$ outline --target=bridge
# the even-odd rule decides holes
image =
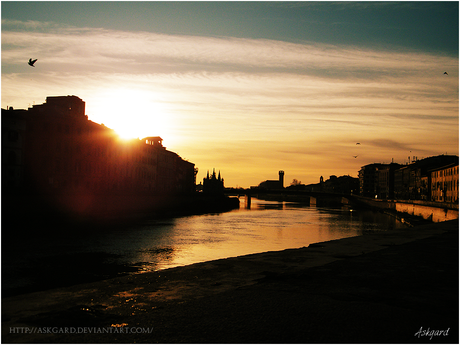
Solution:
[[[246,196],[247,204],[250,208],[250,199],[253,197],[264,200],[275,201],[299,202],[307,205],[318,206],[333,207],[351,204],[350,200],[355,196],[350,194],[334,193],[315,191],[307,191],[289,190],[285,189],[281,190],[269,190],[254,188],[255,189],[237,190],[227,190],[225,195],[239,196],[237,197]]]

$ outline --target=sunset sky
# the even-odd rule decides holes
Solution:
[[[194,163],[199,170],[197,181],[201,181],[208,170],[220,171],[227,187],[248,187],[269,179],[277,179],[279,170],[285,170],[285,187],[296,179],[306,184],[319,182],[320,176],[341,175],[357,177],[360,167],[372,163],[406,163],[409,155],[421,158],[442,154],[459,154],[459,2],[48,2],[13,2],[1,1],[2,30],[2,107],[26,108],[45,102],[47,96],[76,95],[86,102],[86,113],[90,120],[114,129],[124,136],[140,137],[161,136],[167,149]],[[27,65],[29,58],[38,59],[34,68]]]

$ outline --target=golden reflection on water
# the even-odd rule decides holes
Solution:
[[[260,252],[277,251],[292,248],[305,247],[312,243],[320,242],[361,235],[362,231],[359,220],[353,221],[352,215],[340,210],[335,213],[319,210],[315,207],[291,207],[288,203],[268,202],[253,199],[252,210],[247,210],[243,208],[231,212],[213,215],[185,217],[177,220],[174,227],[169,235],[171,241],[174,245],[174,251],[170,252],[168,256],[157,262],[155,269],[162,269],[223,258],[233,257]]]

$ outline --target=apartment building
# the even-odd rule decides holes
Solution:
[[[458,202],[459,193],[458,189],[459,185],[459,170],[458,172],[459,165],[458,163],[455,163],[436,169],[430,171],[431,175],[431,201],[444,202],[449,202],[454,203]]]
[[[441,155],[418,160],[414,160],[411,164],[403,166],[394,163],[388,164],[382,164],[376,163],[363,166],[359,172],[360,192],[362,196],[384,199],[407,200],[415,200],[451,202],[457,202],[447,200],[458,200],[458,190],[455,184],[459,177],[455,178],[458,174],[458,168],[455,176],[455,165],[458,166],[458,156],[446,155]],[[432,182],[434,177],[437,183]]]

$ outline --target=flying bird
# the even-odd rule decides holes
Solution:
[[[446,75],[448,75],[448,73],[446,72],[443,73]]]
[[[30,57],[28,64],[33,67],[35,67],[34,64],[38,59],[32,60]]]
[[[356,145],[360,145],[359,141],[357,144],[356,142]]]
[[[352,156],[355,158],[359,157],[358,156],[357,154],[356,156]]]

